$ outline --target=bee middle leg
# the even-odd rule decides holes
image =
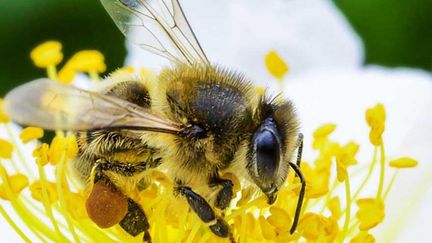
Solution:
[[[230,231],[229,226],[223,218],[217,217],[213,209],[205,199],[201,196],[193,191],[190,187],[180,185],[175,188],[174,192],[186,198],[188,203],[191,208],[203,222],[208,224],[211,231],[217,236],[225,238],[230,236]]]
[[[223,210],[227,208],[229,205],[232,199],[233,195],[233,184],[231,180],[225,179],[223,179],[217,176],[215,176],[210,179],[209,186],[211,187],[222,186],[222,187],[217,194],[215,203],[215,207],[216,207]]]
[[[151,237],[149,233],[149,230],[150,226],[148,222],[147,218],[144,212],[141,208],[136,202],[129,198],[128,199],[128,212],[120,222],[119,224],[124,230],[130,234],[130,235],[135,236],[143,232],[144,232],[143,240],[146,242],[151,242]]]

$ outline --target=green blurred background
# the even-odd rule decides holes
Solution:
[[[29,57],[30,50],[41,42],[52,39],[62,41],[65,58],[69,58],[75,52],[84,49],[98,49],[105,55],[109,72],[121,66],[126,53],[124,46],[124,39],[97,0],[16,0],[12,1],[0,0],[0,96],[4,96],[7,91],[19,84],[44,75],[44,71],[33,66]],[[335,0],[336,4],[340,8],[363,39],[366,49],[366,62],[393,67],[402,66],[421,68],[432,72],[432,0]]]

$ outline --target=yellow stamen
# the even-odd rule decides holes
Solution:
[[[336,125],[334,124],[332,124],[328,123],[330,124],[325,124],[316,129],[313,134],[313,138],[314,138],[312,147],[315,149],[322,149],[325,144],[328,144],[328,136],[336,129]]]
[[[381,223],[384,218],[385,215],[384,210],[384,205],[383,201],[378,199],[372,198],[364,198],[366,199],[361,199],[357,200],[357,204],[359,208],[358,213],[357,211],[356,216],[360,222],[359,229],[363,231],[368,230],[374,227],[380,223]]]
[[[360,231],[355,237],[350,240],[350,243],[375,243],[375,239],[372,235],[365,231]]]
[[[382,141],[382,135],[384,131],[385,127],[385,123],[386,117],[385,109],[383,105],[379,103],[375,107],[367,109],[366,114],[366,119],[367,123],[371,129],[369,135],[370,141],[374,146],[378,146],[381,145]]]
[[[66,157],[69,159],[74,159],[78,154],[78,146],[77,142],[76,137],[74,134],[70,134],[66,136]]]
[[[44,166],[48,163],[49,159],[49,145],[44,143],[39,145],[36,148],[33,152],[32,155],[36,160],[37,164],[41,164],[39,165]]]
[[[338,229],[337,224],[334,220],[330,219],[318,214],[312,213],[306,213],[302,218],[299,223],[298,230],[302,235],[305,238],[310,241],[327,242],[332,242],[336,236]]]
[[[0,198],[4,200],[11,200],[11,199],[7,193],[7,191],[6,187],[9,186],[11,191],[12,192],[14,197],[15,197],[24,189],[28,186],[29,182],[28,178],[25,175],[21,174],[15,174],[17,175],[8,176],[7,178],[8,182],[3,182],[0,186]],[[4,167],[0,167],[0,170],[5,171]]]
[[[339,182],[343,182],[346,178],[348,174],[347,170],[348,166],[352,165],[357,164],[357,159],[356,161],[355,156],[360,146],[353,142],[348,142],[345,146],[341,147],[340,146],[336,146],[335,153],[337,168],[337,177],[339,181]]]
[[[0,138],[0,158],[5,159],[11,159],[14,146],[8,141]]]
[[[0,214],[7,222],[13,229],[24,241],[28,243],[32,242],[19,227],[14,221],[7,213],[3,208],[3,207],[0,206]]]
[[[267,69],[270,73],[272,75],[276,78],[281,82],[288,71],[288,66],[285,62],[279,55],[276,51],[272,50],[273,51],[268,52],[266,56],[265,57],[265,64],[267,68]]]
[[[42,164],[38,164],[38,170],[39,174],[40,182],[41,201],[45,209],[46,214],[50,220],[52,225],[53,225],[55,231],[60,239],[66,240],[59,228],[59,226],[55,218],[54,217],[51,205],[49,193],[49,183],[47,180]],[[56,192],[52,192],[50,193],[54,193]]]
[[[44,132],[42,128],[36,127],[28,127],[21,131],[20,138],[22,140],[24,144],[29,142],[30,141],[42,138],[44,134]]]
[[[32,170],[30,169],[28,161],[24,158],[24,155],[19,146],[20,142],[19,141],[18,135],[16,135],[9,125],[5,125],[6,129],[6,131],[11,142],[14,147],[17,148],[16,153],[18,155],[18,159],[26,171],[28,176],[30,177],[34,177],[34,174]],[[14,167],[16,167],[16,163],[15,158],[12,158],[10,159],[14,165]],[[0,149],[1,151],[1,147]]]
[[[274,240],[276,236],[274,227],[262,216],[260,216],[258,220],[259,220],[261,231],[264,238],[264,239],[269,240]]]
[[[342,242],[344,238],[345,238],[347,234],[350,221],[351,211],[351,191],[349,181],[349,176],[347,176],[345,180],[345,187],[346,203],[345,220],[342,233],[341,240]]]
[[[41,181],[38,180],[38,181],[33,182],[30,186],[31,195],[34,199],[38,201],[43,202],[42,189]],[[52,182],[47,182],[46,186],[47,192],[47,196],[48,200],[47,201],[51,204],[57,201],[58,197],[58,195],[56,189],[56,184]]]
[[[286,226],[291,224],[292,219],[290,215],[282,208],[275,206],[274,206],[270,208],[270,212],[271,214],[267,219],[268,222],[272,225],[277,228],[286,228]]]
[[[36,66],[42,68],[46,68],[50,66],[54,66],[59,64],[62,61],[63,57],[62,50],[62,46],[60,42],[54,41],[48,41],[39,45],[31,51],[31,52],[30,56]]]
[[[106,66],[104,61],[104,57],[99,51],[93,50],[84,50],[77,53],[68,60],[64,67],[60,70],[59,75],[60,80],[66,83],[70,83],[78,72],[86,72],[90,75],[91,79],[95,81],[99,80],[99,74],[106,71]]]
[[[385,177],[385,153],[384,146],[382,141],[381,139],[380,152],[380,173],[379,184],[377,192],[377,199],[381,199],[383,190],[384,183]]]
[[[397,176],[399,170],[395,170],[391,179],[388,185],[387,184],[387,188],[384,193],[383,199],[384,201],[387,197],[387,196],[391,189]]]
[[[418,162],[417,160],[407,157],[403,157],[398,159],[390,161],[389,164],[391,167],[400,168],[412,168],[417,166]]]
[[[377,162],[378,149],[375,146],[374,150],[373,159],[371,164],[370,164],[368,172],[365,178],[354,194],[352,201],[355,201],[357,198],[360,192],[361,192],[368,182],[372,174],[374,168]]]
[[[59,196],[59,199],[61,207],[61,212],[65,219],[68,227],[69,231],[74,239],[74,241],[79,243],[80,239],[77,234],[76,235],[75,229],[69,214],[66,212],[67,206],[66,200],[66,196],[69,192],[69,191],[67,183],[63,183],[66,181],[65,175],[64,165],[66,161],[66,158],[70,158],[67,154],[69,150],[66,150],[61,157],[61,159],[56,169],[56,179],[57,183],[56,187],[56,191]],[[76,206],[76,208],[81,208],[78,206]]]
[[[315,130],[313,134],[314,139],[315,138],[326,137],[332,133],[336,128],[336,125],[334,124],[329,123],[327,124],[322,125]]]
[[[305,177],[307,182],[305,198],[318,198],[326,194],[329,190],[329,186],[330,174],[328,170],[319,168],[313,168],[307,163],[305,162],[301,164],[301,170]]]
[[[29,211],[25,205],[15,197],[11,189],[6,171],[1,165],[0,167],[0,176],[2,179],[5,186],[5,192],[7,196],[10,200],[11,204],[15,211],[18,215],[28,227],[42,242],[46,239],[41,236],[41,233],[45,237],[55,241],[59,240],[55,233],[44,224],[36,217],[31,213]]]

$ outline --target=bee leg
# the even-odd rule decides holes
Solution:
[[[129,198],[128,201],[128,211],[124,218],[120,221],[119,225],[127,232],[131,235],[135,236],[143,232],[144,232],[143,241],[146,242],[151,242],[151,237],[149,231],[150,226],[148,222],[147,218],[145,214],[141,208],[136,202]]]
[[[229,205],[232,199],[233,195],[233,184],[230,180],[224,179],[222,179],[216,176],[211,179],[209,185],[211,187],[220,186],[218,185],[222,186],[222,189],[218,192],[215,203],[215,207],[216,207],[223,210],[227,208]]]
[[[133,236],[136,236],[144,231],[143,242],[151,242],[151,237],[149,231],[150,226],[143,210],[136,202],[122,193],[103,172],[107,169],[100,165],[104,163],[99,160],[95,169],[94,182],[96,186],[102,182],[104,186],[101,193],[97,193],[94,197],[87,200],[87,212],[96,212],[91,215],[93,215],[92,220],[99,225],[105,224],[107,228],[117,223],[128,233]],[[109,218],[109,214],[100,210],[105,208],[100,206],[114,203],[114,209],[126,203],[123,201],[127,201],[127,211],[123,214],[124,216],[117,221],[117,220]],[[102,202],[99,195],[107,195]],[[122,199],[117,199],[118,196]]]
[[[175,193],[179,194],[186,198],[189,204],[192,209],[198,216],[203,222],[209,224],[209,227],[214,234],[220,237],[227,238],[225,237],[231,236],[229,227],[227,223],[223,219],[216,216],[214,211],[207,201],[201,196],[193,191],[190,187],[183,186],[179,186],[175,189]]]

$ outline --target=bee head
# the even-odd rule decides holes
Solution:
[[[298,132],[298,125],[295,113],[293,107],[290,102],[284,101],[276,103],[263,101],[258,109],[257,117],[259,122],[256,129],[251,137],[249,148],[246,168],[249,175],[252,180],[268,198],[268,203],[271,204],[275,201],[280,187],[286,179],[289,170],[289,166],[296,143],[296,139]]]

